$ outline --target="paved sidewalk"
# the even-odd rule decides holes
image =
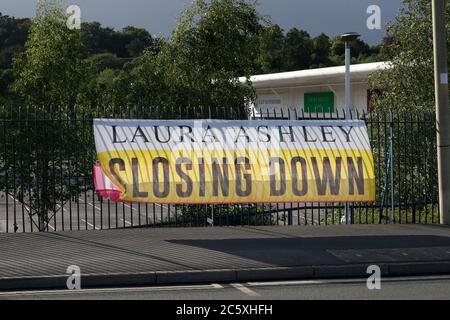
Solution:
[[[278,280],[348,277],[365,277],[368,264],[379,264],[385,276],[450,274],[450,228],[438,226],[398,225],[394,226],[371,225],[359,226],[285,227],[154,229],[135,229],[54,233],[0,234],[0,290],[48,288],[65,288],[67,278],[66,269],[70,264],[81,267],[83,287],[122,286],[162,284],[201,283]]]

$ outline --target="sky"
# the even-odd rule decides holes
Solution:
[[[371,44],[378,44],[386,33],[385,26],[394,19],[400,8],[402,0],[259,0],[258,11],[262,14],[270,17],[272,22],[278,24],[286,30],[295,27],[305,30],[315,37],[322,32],[330,36],[334,36],[346,32],[357,32],[361,34],[363,40]],[[82,15],[82,22],[99,21],[102,25],[120,29],[128,25],[147,29],[154,35],[168,37],[176,24],[178,16],[185,6],[190,4],[192,0],[63,0],[66,5],[76,4],[80,6]],[[0,0],[0,12],[5,15],[20,17],[33,17],[34,13],[36,0]],[[366,23],[370,15],[366,12],[369,5],[378,5],[381,10],[381,30],[369,30]]]

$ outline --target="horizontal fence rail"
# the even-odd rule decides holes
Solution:
[[[346,223],[362,224],[415,223],[435,223],[439,222],[438,199],[436,131],[434,112],[398,113],[387,112],[342,114],[336,113],[306,113],[293,109],[285,111],[273,110],[261,110],[257,113],[239,108],[193,108],[108,107],[102,108],[80,107],[64,108],[40,107],[0,107],[0,232],[21,232],[112,229],[116,228],[161,227],[276,225],[326,225]],[[374,156],[376,181],[376,201],[372,203],[304,203],[225,205],[174,205],[113,203],[98,196],[94,189],[92,171],[96,158],[92,127],[94,118],[151,119],[250,119],[257,121],[261,119],[344,119],[347,117],[366,121]]]

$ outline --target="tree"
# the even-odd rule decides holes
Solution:
[[[276,25],[270,25],[263,29],[261,33],[259,45],[259,52],[256,63],[258,67],[258,72],[263,73],[268,73],[281,72],[286,70],[286,62],[284,49],[285,47],[285,37],[282,29],[279,25],[275,24]]]
[[[10,94],[9,90],[9,86],[13,83],[14,79],[14,77],[13,73],[11,69],[0,69],[0,105],[4,104],[8,104],[8,101],[11,101],[13,98]]]
[[[86,60],[90,72],[94,72],[96,74],[106,69],[115,69],[119,70],[124,66],[125,62],[123,59],[119,58],[115,55],[110,53],[105,53],[101,54],[96,54],[89,56]]]
[[[12,99],[12,97],[9,91],[9,86],[13,83],[14,79],[12,69],[12,60],[14,55],[23,51],[24,49],[24,45],[31,23],[29,19],[16,19],[0,13],[0,103],[6,103]]]
[[[16,53],[23,51],[25,42],[30,28],[31,23],[29,19],[18,19],[4,15],[0,14],[0,69],[7,69],[11,68],[12,58]]]
[[[83,147],[91,137],[85,137],[76,129],[78,112],[76,104],[88,81],[88,77],[83,47],[79,30],[69,30],[66,26],[66,20],[59,1],[47,1],[37,3],[36,16],[33,20],[30,33],[25,47],[25,51],[14,58],[13,67],[15,78],[13,90],[19,100],[16,108],[11,110],[14,114],[7,114],[6,118],[18,119],[18,121],[4,124],[7,134],[0,137],[0,143],[5,149],[0,155],[6,180],[0,181],[0,189],[5,190],[30,208],[30,215],[38,217],[38,226],[41,231],[46,230],[52,213],[59,211],[64,202],[71,197],[75,197],[82,188],[79,184],[73,185],[72,177],[84,178],[91,169],[92,164],[87,156],[91,151],[83,151]],[[8,188],[12,183],[16,188]],[[0,113],[6,113],[1,107]]]
[[[375,62],[383,60],[379,55],[380,46],[371,46],[366,43],[361,39],[357,39],[354,43],[351,44],[351,48],[352,62],[353,64]],[[331,39],[331,53],[330,58],[333,65],[345,65],[345,44],[338,36]]]
[[[130,26],[125,27],[121,32],[108,27],[104,28],[97,22],[85,22],[87,23],[82,23],[81,34],[83,42],[85,45],[89,54],[93,54],[110,53],[122,58],[135,58],[141,55],[145,49],[154,50],[154,39],[147,30]]]
[[[87,71],[84,60],[85,54],[79,30],[69,30],[66,26],[66,19],[58,2],[44,2],[38,1],[36,15],[23,53],[15,56],[13,63],[13,67],[16,79],[13,85],[13,90],[22,102],[29,105],[50,106],[75,106],[77,99],[78,93],[82,91],[82,87],[87,76]]]
[[[330,55],[331,45],[329,37],[323,33],[319,35],[312,40],[313,44],[312,56],[311,57],[312,62],[311,68],[318,68],[325,67],[329,66],[331,62],[330,59]]]
[[[126,49],[129,57],[135,58],[140,56],[146,49],[153,50],[154,40],[150,34],[147,30],[130,26],[126,26],[122,31],[122,36],[124,39]]]
[[[370,76],[369,83],[372,88],[378,89],[379,93],[374,98],[374,108],[382,115],[386,115],[387,111],[394,111],[391,115],[393,123],[405,124],[408,129],[408,135],[394,133],[395,137],[393,146],[394,158],[394,166],[400,172],[406,173],[405,180],[394,193],[399,202],[409,202],[412,195],[422,193],[423,198],[431,194],[436,194],[437,182],[435,126],[429,124],[433,122],[434,100],[434,66],[433,57],[431,1],[425,0],[404,0],[399,14],[388,29],[389,34],[383,41],[381,52],[383,60],[390,61],[390,68],[378,71]],[[404,161],[406,153],[405,146],[412,146],[410,150],[427,150],[430,155],[429,160]],[[389,139],[389,132],[384,128],[377,128],[374,134]],[[389,144],[378,147],[379,154],[389,154]],[[417,120],[424,118],[425,122],[414,125],[406,124]],[[431,169],[423,171],[421,165],[424,161]],[[383,176],[387,175],[388,171],[381,169],[381,180],[386,180]],[[450,5],[446,13],[450,13]],[[414,210],[421,210],[419,206]],[[412,188],[415,183],[418,187]],[[387,166],[388,162],[383,165]]]
[[[81,25],[81,35],[83,43],[89,55],[93,54],[110,53],[118,55],[119,50],[115,50],[120,44],[114,43],[114,35],[115,31],[111,28],[103,28],[99,22],[83,22]]]
[[[209,108],[216,110],[222,110],[226,108],[238,108],[242,110],[254,96],[254,92],[249,83],[243,85],[239,80],[240,76],[250,76],[253,72],[259,33],[261,29],[260,18],[255,9],[255,5],[243,0],[196,0],[194,4],[186,9],[180,17],[180,21],[173,33],[171,41],[167,42],[160,40],[157,46],[161,49],[157,52],[148,50],[131,64],[132,68],[129,73],[129,81],[124,81],[129,87],[128,102],[177,110],[181,107],[192,107],[205,110]]]
[[[286,46],[285,50],[286,54],[286,71],[291,71],[309,69],[312,61],[311,57],[313,50],[313,43],[309,35],[306,31],[293,28],[287,33],[286,38]]]
[[[370,83],[373,88],[380,89],[382,93],[376,97],[374,104],[377,109],[402,110],[409,110],[434,109],[434,72],[432,30],[431,1],[425,0],[404,0],[401,12],[389,28],[389,36],[386,40],[382,50],[383,58],[391,62],[391,68],[374,73],[370,79]],[[450,3],[447,2],[447,16],[450,17]],[[448,44],[450,51],[450,37]]]

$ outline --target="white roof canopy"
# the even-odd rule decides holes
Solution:
[[[289,72],[269,74],[252,76],[250,79],[255,89],[276,88],[307,85],[328,85],[341,83],[345,83],[345,66],[337,66],[339,67],[334,67],[314,69]],[[351,65],[351,82],[366,82],[370,74],[377,70],[389,68],[391,64],[388,62],[378,62],[374,63]],[[245,82],[247,78],[240,78],[240,82]]]

